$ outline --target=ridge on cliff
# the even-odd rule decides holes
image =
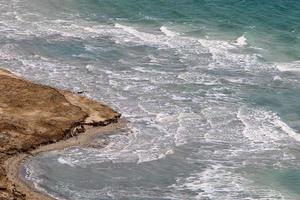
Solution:
[[[87,98],[71,92],[33,83],[23,79],[4,69],[0,69],[0,89],[1,93],[0,98],[0,199],[31,199],[18,191],[15,185],[8,180],[6,175],[6,171],[4,167],[4,161],[20,153],[29,152],[43,145],[61,140],[66,139],[84,131],[86,125],[93,126],[103,126],[116,121],[120,118],[120,114],[107,106]]]

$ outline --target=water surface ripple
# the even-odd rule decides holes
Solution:
[[[65,150],[46,153],[28,161],[24,166],[24,180],[33,182],[38,189],[47,193],[58,199],[87,200],[111,199],[150,200],[159,199],[177,200],[202,199],[232,200],[251,199],[300,199],[300,148],[299,144],[300,116],[299,101],[300,89],[299,64],[300,54],[296,46],[299,42],[299,3],[295,1],[229,1],[225,3],[216,0],[208,1],[140,1],[128,0],[124,1],[34,0],[27,2],[19,0],[0,0],[0,64],[37,82],[75,91],[87,91],[88,96],[108,104],[119,111],[130,121],[129,128],[108,136],[99,136],[98,141],[110,142],[104,149],[73,147]],[[271,18],[277,16],[276,22]]]

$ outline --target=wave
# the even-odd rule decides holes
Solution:
[[[27,49],[19,48],[21,44],[0,46],[0,60],[35,80],[52,85],[78,90],[87,90],[89,95],[98,100],[103,100],[117,108],[129,119],[131,132],[110,136],[106,138],[108,144],[104,149],[83,148],[68,149],[57,155],[54,160],[56,164],[75,169],[98,164],[115,164],[119,166],[133,164],[141,166],[145,163],[160,160],[164,162],[174,159],[176,164],[183,162],[182,166],[193,166],[198,173],[191,173],[190,177],[178,178],[174,187],[196,192],[198,197],[214,198],[218,195],[225,193],[230,200],[233,194],[242,195],[242,191],[246,191],[248,181],[235,172],[217,163],[229,164],[237,167],[246,166],[273,166],[275,159],[280,165],[285,153],[290,159],[294,153],[284,152],[279,146],[300,140],[299,135],[279,118],[276,113],[255,106],[251,107],[243,100],[246,90],[270,86],[273,80],[285,82],[275,65],[261,62],[256,54],[238,53],[241,47],[248,45],[246,36],[242,35],[234,41],[225,41],[193,37],[164,26],[160,27],[160,32],[118,23],[112,24],[102,24],[77,18],[73,19],[40,21],[33,24],[25,22],[19,16],[18,20],[5,24],[12,29],[10,36],[14,41],[33,40],[38,38],[46,43],[42,46],[51,50],[51,45],[63,42],[79,45],[79,50],[96,57],[89,59],[74,59],[73,55],[67,59],[58,55],[45,58],[37,52],[33,52],[38,56],[29,56]],[[208,168],[202,169],[202,164],[209,164]],[[297,64],[293,68],[297,68]]]
[[[243,35],[237,38],[234,44],[235,44],[239,46],[244,46],[248,45],[246,36],[243,34]]]
[[[165,35],[170,37],[174,37],[178,35],[179,35],[179,34],[168,29],[167,27],[163,26],[161,27],[160,28],[160,29]]]
[[[242,121],[245,126],[243,133],[248,139],[255,143],[262,143],[266,145],[280,144],[282,141],[287,140],[287,137],[290,137],[299,142],[300,142],[300,134],[291,128],[285,123],[284,123],[276,113],[262,109],[246,107],[241,107],[238,112],[237,117]]]
[[[275,67],[276,65],[278,69],[283,72],[294,72],[299,73],[300,71],[300,61],[292,61],[294,62],[284,63],[275,63]]]
[[[260,185],[253,185],[252,181],[246,178],[241,174],[236,173],[233,168],[232,168],[219,164],[208,167],[200,173],[195,173],[184,179],[180,178],[176,180],[177,183],[171,186],[172,189],[175,190],[182,189],[180,190],[188,189],[198,194],[192,199],[199,199],[199,200],[208,198],[211,199],[220,199],[224,200],[241,199],[247,199],[251,200],[258,199],[266,199],[264,200],[273,199],[286,199],[285,196],[281,192],[266,186]],[[226,187],[223,186],[226,185]]]

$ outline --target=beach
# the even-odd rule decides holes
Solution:
[[[14,183],[18,189],[21,194],[27,194],[25,199],[40,200],[49,200],[53,198],[46,194],[42,192],[37,190],[32,184],[26,183],[20,178],[20,167],[26,159],[32,159],[32,157],[36,156],[41,153],[58,150],[62,150],[69,147],[74,146],[81,146],[88,145],[95,137],[100,135],[111,134],[112,132],[126,127],[126,123],[124,119],[116,123],[108,125],[104,127],[88,127],[84,133],[78,135],[78,136],[74,137],[51,144],[42,146],[31,152],[22,155],[22,153],[12,157],[5,161],[5,168],[7,172],[7,176],[8,180]]]
[[[62,150],[71,146],[80,146],[89,145],[96,136],[108,134],[114,131],[126,127],[125,119],[119,121],[121,115],[104,105],[67,91],[61,91],[45,86],[35,84],[21,78],[6,70],[1,69],[0,74],[2,87],[8,90],[2,93],[1,104],[1,134],[6,136],[2,142],[1,153],[1,166],[4,172],[1,175],[1,186],[0,199],[35,199],[39,200],[46,199],[51,199],[49,196],[39,191],[32,185],[24,182],[20,177],[20,167],[25,160],[49,151]],[[77,106],[77,112],[72,115],[77,115],[81,112],[85,112],[82,119],[71,115],[69,119],[65,118],[69,115],[62,117],[57,116],[58,111],[54,110],[55,113],[51,113],[50,109],[60,103],[59,96],[62,92],[68,100]],[[56,129],[47,130],[45,115],[50,120],[56,120],[50,124]],[[45,100],[43,95],[51,94],[50,98]],[[39,135],[43,137],[38,140],[33,138]],[[64,102],[62,106],[74,106]],[[44,101],[46,100],[47,108],[43,108]],[[37,90],[40,91],[38,96],[32,96],[36,94]],[[25,104],[30,104],[30,111],[26,109],[29,107]],[[21,99],[22,95],[25,100],[23,104]],[[58,130],[57,135],[51,132]],[[30,124],[24,124],[28,120]],[[61,111],[65,108],[60,106]],[[71,120],[71,125],[68,124],[69,120]],[[64,110],[70,112],[69,108]],[[19,137],[20,133],[25,135]],[[66,125],[62,124],[65,120]],[[46,93],[42,92],[46,89]],[[16,142],[14,138],[18,138]],[[5,85],[10,83],[10,86]],[[6,143],[3,147],[3,142]],[[9,106],[14,105],[14,107]]]

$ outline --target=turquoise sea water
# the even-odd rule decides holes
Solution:
[[[300,31],[299,23],[300,19],[299,12],[300,5],[299,1],[283,0],[276,1],[258,0],[251,1],[247,0],[242,1],[232,0],[227,1],[221,0],[165,0],[159,0],[151,1],[145,0],[108,1],[94,1],[90,4],[85,1],[77,1],[75,7],[81,11],[81,15],[92,20],[99,21],[106,23],[115,23],[116,21],[143,26],[148,26],[159,29],[162,26],[167,24],[180,32],[197,37],[203,37],[207,36],[213,38],[233,40],[243,35],[257,48],[262,48],[260,53],[264,55],[265,59],[281,61],[287,61],[299,60],[299,37]]]
[[[46,153],[30,160],[22,166],[23,180],[34,183],[36,188],[49,194],[58,199],[86,200],[115,199],[174,199],[178,200],[207,199],[215,200],[268,199],[300,199],[300,134],[300,47],[300,2],[289,0],[268,1],[264,0],[171,0],[33,0],[29,1],[15,0],[0,0],[0,65],[19,73],[27,78],[37,82],[75,91],[84,90],[89,97],[105,102],[122,113],[130,122],[128,128],[110,136],[96,138],[95,143],[108,142],[108,146],[102,149],[74,147],[65,150]]]

